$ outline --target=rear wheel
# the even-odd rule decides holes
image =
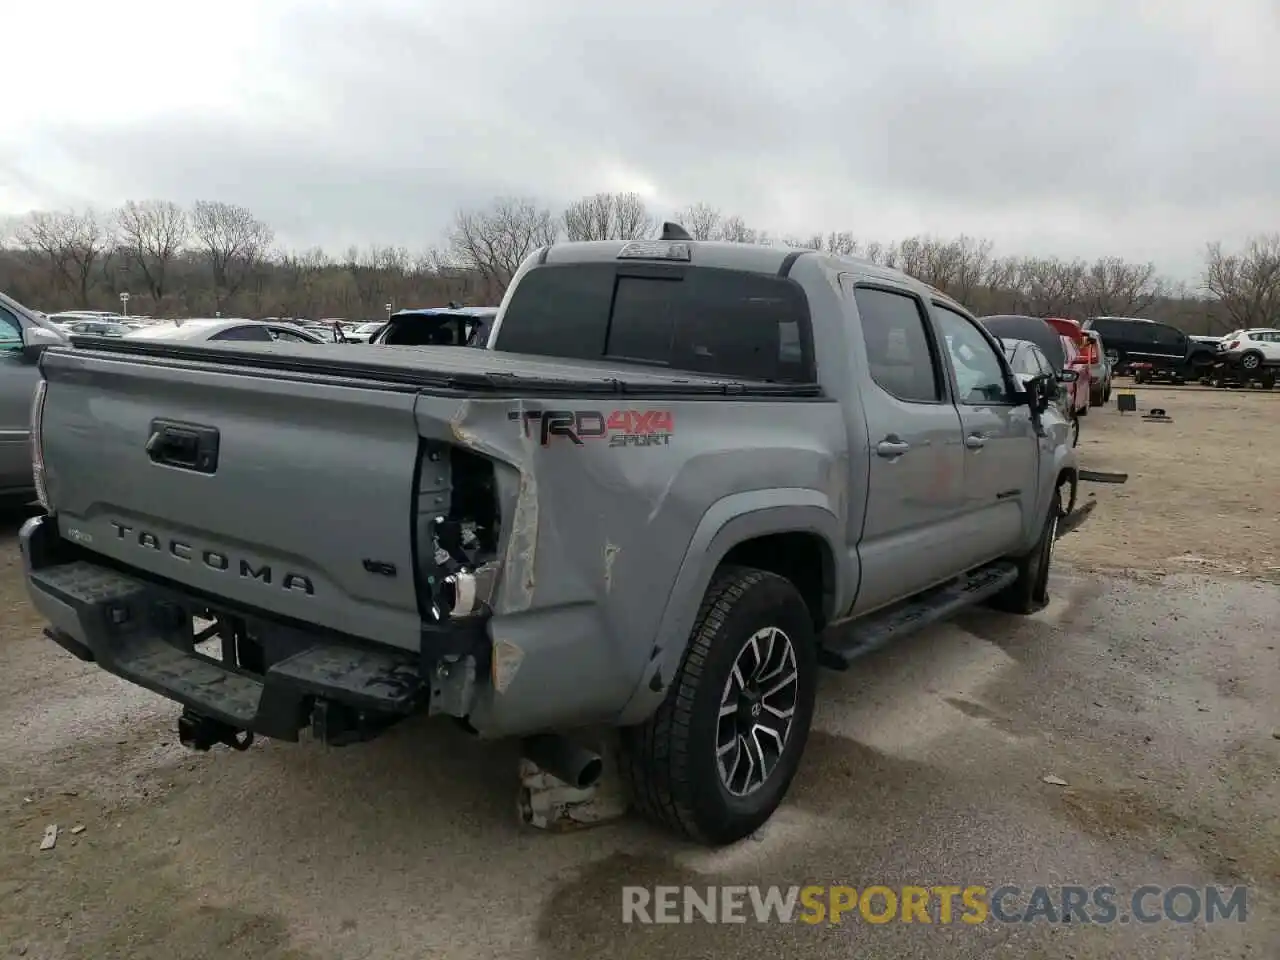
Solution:
[[[1263,360],[1262,354],[1257,351],[1248,351],[1240,358],[1240,365],[1242,369],[1248,372],[1256,371],[1261,368]]]
[[[1080,431],[1081,427],[1079,417],[1072,417],[1071,426],[1071,443],[1073,447],[1078,446],[1080,435]]]
[[[645,723],[621,730],[621,771],[635,805],[647,819],[712,846],[730,843],[750,834],[766,822],[783,799],[799,765],[812,718],[818,668],[813,623],[809,609],[795,587],[783,577],[753,568],[727,567],[717,572],[702,603],[685,656],[661,706]]]

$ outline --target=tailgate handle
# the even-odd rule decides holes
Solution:
[[[205,474],[214,474],[217,468],[219,447],[219,432],[216,428],[161,419],[154,419],[151,424],[151,432],[145,448],[151,461],[158,464]]]

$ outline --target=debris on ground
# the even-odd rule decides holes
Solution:
[[[46,851],[55,848],[59,830],[57,824],[46,826],[39,850]]]
[[[1047,774],[1041,778],[1044,783],[1057,786],[1066,786],[1069,784],[1064,779],[1052,774]]]
[[[86,828],[84,825],[76,825],[71,829],[71,833],[77,835],[84,832]]]

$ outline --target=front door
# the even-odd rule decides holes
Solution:
[[[858,286],[852,290],[861,329],[860,341],[865,350],[865,370],[855,357],[851,368],[860,373],[862,403],[869,439],[865,519],[860,533],[853,530],[862,573],[853,613],[862,614],[917,592],[955,574],[953,547],[964,509],[963,488],[964,455],[960,418],[947,390],[945,372],[923,302],[905,288]]]
[[[975,321],[943,304],[935,303],[931,306],[940,330],[955,381],[956,400],[963,433],[965,510],[970,520],[966,525],[972,539],[968,552],[968,562],[976,565],[1007,554],[1011,545],[1018,544],[1031,520],[1027,513],[1038,508],[1038,442],[1029,406],[1014,403],[1014,388],[997,351]]]

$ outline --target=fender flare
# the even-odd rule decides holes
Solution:
[[[843,542],[842,525],[828,497],[820,491],[806,488],[777,488],[732,494],[715,502],[704,514],[693,533],[675,577],[654,640],[652,654],[616,723],[623,726],[641,722],[660,705],[685,653],[697,613],[716,569],[732,548],[745,541],[774,533],[812,533],[825,541],[837,569],[835,580],[835,610],[841,610],[848,599],[842,595],[845,579],[839,573],[843,558],[836,545]]]

